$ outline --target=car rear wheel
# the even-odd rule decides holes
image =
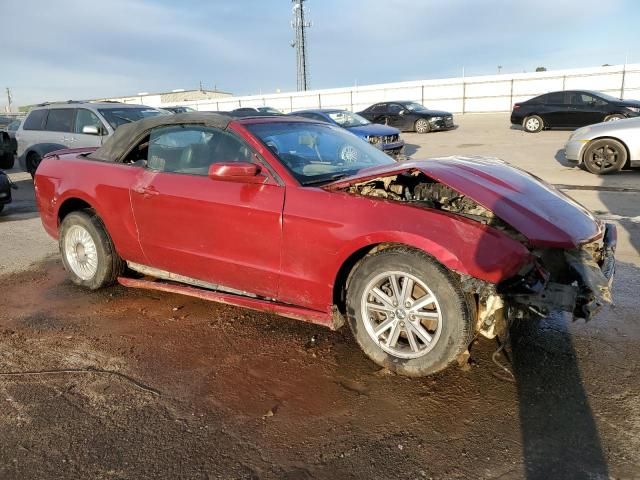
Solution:
[[[617,121],[625,118],[623,115],[619,114],[613,114],[605,117],[604,120],[606,122]]]
[[[590,142],[585,151],[583,159],[583,163],[586,169],[590,172],[597,175],[601,175],[613,173],[621,170],[627,160],[627,154],[626,149],[623,144],[616,140],[612,139],[601,139]]]
[[[414,127],[416,132],[419,133],[427,133],[431,130],[429,122],[425,119],[418,119],[415,123]]]
[[[26,167],[27,171],[31,176],[32,178],[35,177],[35,173],[37,168],[41,161],[41,157],[38,153],[34,152],[30,152],[26,158]]]
[[[367,356],[377,364],[397,373],[410,376],[422,376],[431,374],[443,369],[468,347],[472,333],[472,307],[466,300],[457,283],[448,271],[424,253],[403,247],[380,250],[362,260],[352,275],[347,288],[347,314],[351,329],[358,343]]]
[[[532,115],[525,118],[523,122],[523,128],[526,132],[531,133],[536,133],[540,131],[544,128],[544,123],[541,117],[536,115]]]
[[[97,215],[85,210],[71,213],[64,218],[60,227],[59,245],[64,266],[74,284],[93,290],[113,284],[124,271],[124,263],[116,252],[113,244],[102,222]]]

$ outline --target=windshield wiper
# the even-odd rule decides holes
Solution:
[[[329,177],[324,177],[320,179],[317,179],[309,180],[301,182],[302,185],[305,186],[317,184],[326,183],[344,178],[345,177],[349,175],[345,173],[340,173],[342,174],[336,174]]]

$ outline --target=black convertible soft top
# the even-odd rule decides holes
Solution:
[[[151,129],[162,126],[167,126],[183,124],[196,124],[214,127],[221,129],[225,129],[232,120],[230,117],[216,113],[200,112],[182,113],[171,115],[160,115],[125,124],[117,128],[114,134],[99,148],[86,157],[103,161],[121,161],[123,156],[129,151],[133,144],[137,142],[147,134]]]

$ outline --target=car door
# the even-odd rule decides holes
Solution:
[[[148,138],[142,140],[140,148],[147,148],[148,165],[141,172],[131,191],[131,200],[141,246],[150,266],[196,279],[272,298],[277,295],[280,268],[281,220],[284,201],[284,187],[264,168],[264,184],[254,184],[216,180],[208,177],[208,168],[214,162],[248,161],[258,164],[262,161],[239,137],[215,128],[178,125],[153,129]]]
[[[405,107],[400,104],[396,103],[389,103],[386,112],[386,116],[387,120],[386,124],[393,127],[398,128],[402,130],[405,127],[406,119],[404,115],[405,111]]]
[[[387,104],[385,103],[380,103],[372,106],[365,116],[368,120],[374,123],[379,123],[384,124],[386,120]]]
[[[568,100],[568,95],[572,92],[554,92],[546,95],[543,100],[544,101],[542,117],[546,126],[561,127],[568,126],[568,113],[569,109]]]
[[[102,140],[107,131],[106,129],[95,113],[85,108],[76,109],[73,132],[70,136],[72,144],[74,148],[81,147],[97,147],[103,144]],[[89,128],[91,130],[95,129],[95,133],[88,133]]]
[[[44,129],[41,133],[40,141],[37,143],[46,143],[64,148],[73,148],[72,128],[74,120],[75,112],[75,108],[53,108],[48,110],[48,114],[45,122]]]
[[[605,102],[587,93],[581,92],[571,92],[570,98],[570,102],[567,121],[567,126],[577,127],[603,122]]]

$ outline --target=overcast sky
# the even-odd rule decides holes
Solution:
[[[205,86],[241,94],[295,90],[296,82],[290,0],[110,0],[99,2],[84,0],[0,0],[0,88],[12,88],[15,104],[20,105],[48,100],[75,99],[197,88],[201,80]],[[627,54],[629,62],[640,62],[640,0],[538,0],[532,2],[505,0],[307,0],[309,19],[314,23],[308,34],[311,88],[324,88],[408,80],[460,76],[463,65],[467,75],[493,74],[501,64],[503,72],[533,71],[538,65],[554,69],[624,63]],[[0,110],[7,100],[0,94]]]

